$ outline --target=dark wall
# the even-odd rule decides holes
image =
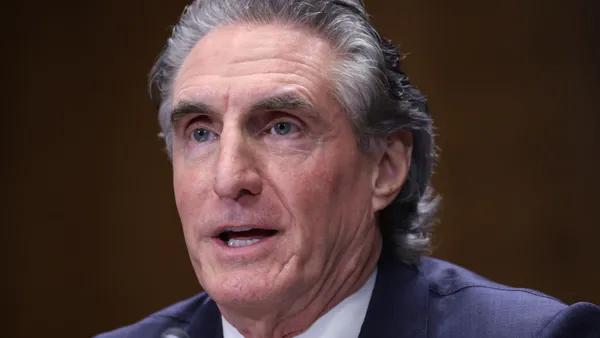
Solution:
[[[200,291],[188,259],[172,195],[170,166],[157,135],[156,111],[147,96],[146,75],[186,1],[20,1],[7,18],[3,32],[9,38],[3,42],[5,101],[2,127],[4,200],[2,204],[3,282],[8,313],[3,330],[10,337],[84,337],[138,320],[151,312]],[[414,82],[428,94],[437,129],[442,158],[433,182],[444,198],[434,255],[456,262],[499,282],[538,289],[570,303],[586,299],[600,304],[598,257],[600,170],[600,115],[595,101],[600,94],[600,26],[591,15],[598,12],[591,1],[508,0],[500,2],[478,1],[368,1],[368,6],[379,29],[410,54],[405,67]]]

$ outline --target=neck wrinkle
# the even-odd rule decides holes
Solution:
[[[292,337],[305,331],[319,318],[328,312],[345,299],[360,289],[366,282],[371,274],[375,270],[382,248],[382,240],[379,232],[376,227],[369,235],[372,239],[360,238],[364,241],[372,244],[366,247],[371,249],[367,251],[362,251],[354,256],[346,256],[347,259],[341,259],[338,265],[347,267],[347,270],[337,276],[331,283],[327,283],[326,275],[321,283],[322,286],[305,308],[298,312],[297,316],[304,316],[303,320],[297,322],[302,324],[293,325],[298,329],[288,329],[289,333],[275,336],[276,337]],[[293,322],[293,316],[286,322]],[[363,267],[360,269],[353,268],[357,266]],[[284,323],[278,326],[285,327]]]
[[[324,276],[321,286],[308,303],[304,306],[294,311],[291,315],[285,311],[268,313],[260,318],[245,316],[240,313],[234,316],[223,308],[219,306],[222,315],[246,338],[290,338],[300,334],[305,331],[319,318],[325,314],[349,296],[353,294],[363,286],[376,267],[382,250],[382,239],[379,231],[376,227],[371,241],[370,250],[356,255],[354,260],[350,259],[353,264],[347,264],[349,270],[341,274],[330,284]],[[339,266],[343,266],[347,260],[342,259]],[[362,269],[355,269],[354,266],[362,266]],[[294,309],[293,303],[288,309]],[[363,261],[359,257],[364,257]]]

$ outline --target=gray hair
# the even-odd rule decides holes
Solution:
[[[332,92],[353,123],[358,147],[365,152],[369,152],[382,144],[386,137],[399,131],[407,131],[412,134],[413,148],[411,163],[407,179],[398,195],[389,206],[379,212],[377,221],[384,240],[384,248],[392,247],[398,258],[407,263],[416,264],[421,256],[429,251],[434,218],[439,200],[433,196],[429,183],[436,157],[433,136],[433,122],[428,112],[427,101],[400,68],[402,57],[396,47],[389,41],[382,39],[371,24],[361,0],[195,0],[184,12],[150,74],[150,86],[156,88],[160,94],[159,121],[169,157],[172,151],[172,128],[170,116],[173,84],[178,71],[187,56],[200,39],[216,27],[237,24],[265,24],[277,22],[301,26],[314,31],[327,40],[341,57],[332,67]]]

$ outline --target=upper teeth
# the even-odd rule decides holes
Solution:
[[[248,227],[242,227],[240,228],[231,228],[226,230],[226,231],[237,232],[242,232],[251,230],[254,228]]]

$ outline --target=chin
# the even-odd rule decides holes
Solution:
[[[212,278],[205,280],[202,284],[205,290],[219,305],[223,305],[251,307],[255,305],[263,305],[276,302],[285,294],[286,287],[278,283],[266,273],[259,273],[256,271],[245,271],[224,272],[220,273]]]

